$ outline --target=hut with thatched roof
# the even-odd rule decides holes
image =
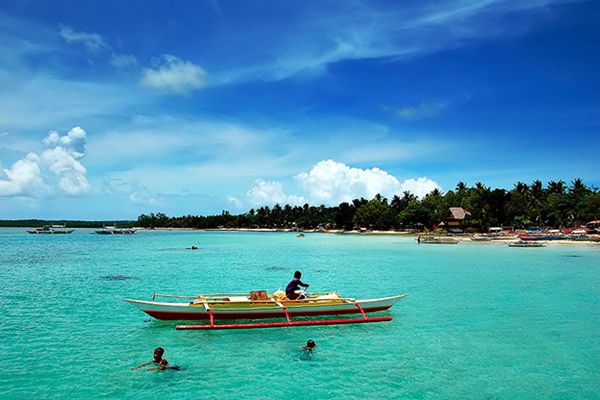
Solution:
[[[461,207],[450,207],[444,218],[445,222],[445,225],[448,230],[462,230],[465,221],[471,214],[467,211]]]

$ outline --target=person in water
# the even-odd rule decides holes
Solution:
[[[316,349],[316,343],[312,340],[308,340],[306,346],[302,346],[302,349],[307,352],[310,353],[312,353],[312,351],[315,347]]]
[[[305,294],[300,291],[300,286],[307,288],[311,285],[306,284],[301,281],[301,277],[302,275],[300,271],[295,271],[294,277],[288,284],[286,288],[286,297],[291,300],[297,300],[306,298]]]
[[[157,368],[149,368],[148,371],[155,370],[176,369],[180,368],[177,366],[169,366],[167,359],[163,358],[164,353],[164,349],[161,347],[159,347],[154,350],[154,359],[151,361],[135,367],[131,369],[134,370],[150,365],[157,365]]]

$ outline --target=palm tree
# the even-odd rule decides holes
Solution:
[[[564,194],[566,190],[566,185],[564,181],[560,180],[558,182],[554,181],[550,181],[548,184],[547,190],[548,194],[553,194],[551,193],[560,194]]]
[[[525,194],[528,190],[529,189],[528,185],[524,183],[519,181],[518,183],[514,185],[516,191],[520,194]]]
[[[542,182],[540,180],[536,180],[531,184],[529,192],[529,202],[528,206],[531,220],[539,226],[540,225],[545,224],[544,218],[542,218],[543,210],[546,203],[546,198],[545,193]]]
[[[573,184],[568,189],[568,201],[570,208],[573,212],[572,217],[572,222],[576,225],[582,223],[581,218],[583,216],[586,205],[586,200],[589,195],[593,192],[584,184],[582,179],[578,178],[570,182]]]
[[[462,181],[457,184],[456,189],[457,192],[462,192],[467,190],[468,189],[467,184]]]
[[[417,196],[413,194],[409,191],[404,191],[403,194],[402,201],[406,204],[407,204],[417,199]]]
[[[484,191],[488,189],[490,189],[483,184],[484,183],[478,182],[475,184],[476,189],[480,190],[484,190]]]
[[[427,196],[440,197],[444,194],[443,193],[439,188],[436,188],[432,190]]]

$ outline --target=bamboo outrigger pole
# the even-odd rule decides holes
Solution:
[[[362,314],[362,318],[325,320],[313,320],[291,321],[286,308],[280,302],[276,303],[281,307],[286,317],[286,321],[276,322],[243,323],[239,324],[214,324],[213,314],[206,304],[205,305],[210,316],[210,324],[182,325],[177,325],[176,330],[183,330],[238,329],[263,328],[321,325],[349,324],[391,321],[392,317],[388,316],[380,317],[367,317],[365,312],[359,303],[353,302]]]

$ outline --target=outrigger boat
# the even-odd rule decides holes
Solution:
[[[44,226],[37,228],[34,230],[28,230],[27,232],[30,234],[70,234],[75,230],[73,229],[66,229],[66,225],[44,225]]]
[[[420,244],[455,244],[459,243],[459,240],[452,238],[448,237],[426,236],[422,236],[424,237],[419,236],[417,239],[417,243]]]
[[[279,327],[377,322],[393,320],[391,316],[367,317],[366,313],[388,310],[406,294],[374,299],[359,300],[341,297],[335,292],[321,292],[307,293],[307,299],[299,300],[287,300],[280,290],[269,296],[266,291],[254,291],[249,294],[209,294],[193,296],[175,296],[156,293],[151,301],[138,300],[123,298],[123,300],[133,305],[152,317],[161,320],[209,321],[209,324],[193,325],[178,325],[176,329],[229,329]],[[342,319],[317,319],[292,321],[291,317],[313,317],[346,314],[360,314],[362,318]],[[285,317],[285,321],[275,321],[221,324],[215,324],[215,320],[259,320]],[[170,300],[156,301],[158,297]]]
[[[115,226],[104,226],[103,228],[99,230],[95,230],[94,234],[107,235],[127,235],[134,234],[138,231],[136,229],[128,228],[118,228]]]
[[[517,242],[508,243],[509,248],[510,247],[545,247],[547,243],[543,242],[539,242],[523,241],[519,241]]]

